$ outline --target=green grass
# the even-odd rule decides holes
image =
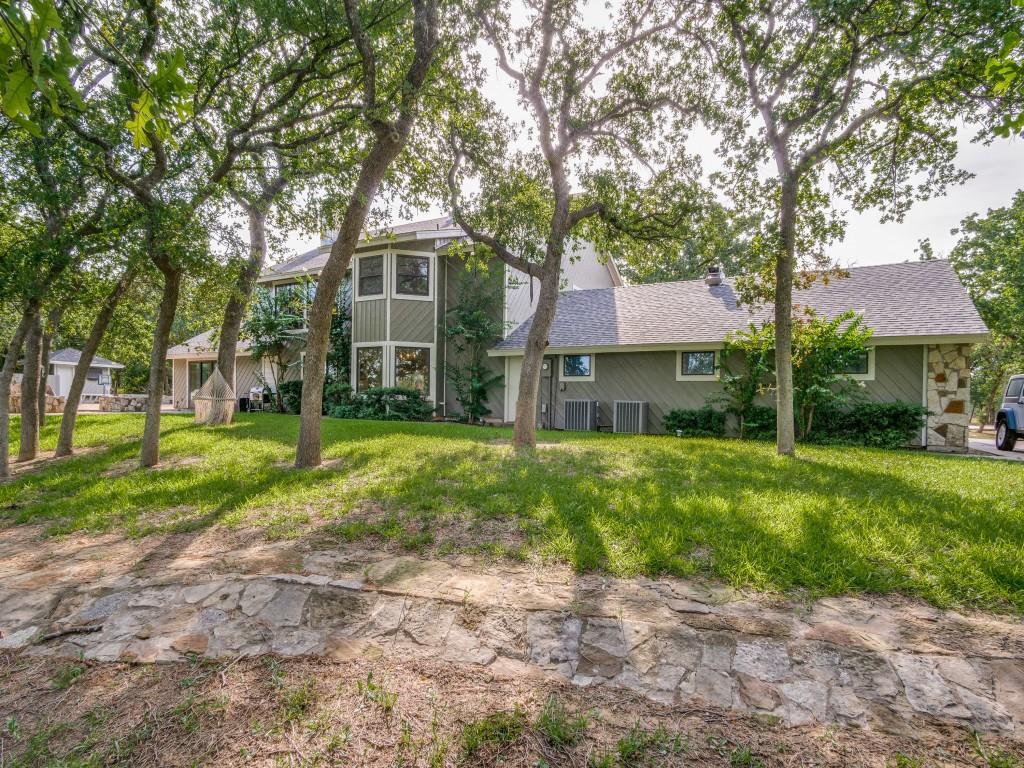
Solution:
[[[192,531],[216,525],[263,527],[271,538],[328,533],[341,540],[375,535],[420,552],[430,546],[495,554],[534,555],[622,575],[711,575],[737,586],[774,591],[807,589],[812,595],[900,591],[943,605],[1024,610],[1024,465],[906,451],[804,446],[795,460],[775,456],[772,444],[708,439],[548,433],[539,438],[559,445],[539,450],[536,458],[517,458],[495,438],[508,439],[508,430],[448,425],[324,420],[323,435],[326,468],[300,472],[291,467],[298,425],[295,417],[252,413],[223,428],[199,428],[186,416],[164,416],[161,469],[135,468],[142,416],[81,416],[77,443],[95,450],[0,485],[0,518],[13,523],[45,523],[51,533],[118,530],[135,537],[158,531]],[[43,432],[43,449],[54,447],[57,418]]]

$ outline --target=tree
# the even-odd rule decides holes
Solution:
[[[997,99],[995,110],[999,116],[993,130],[996,135],[1006,138],[1024,132],[1024,37],[1019,26],[1006,32],[1003,38],[1003,44],[998,53],[989,60],[986,73],[991,83],[993,92]],[[1014,5],[1024,8],[1024,0],[1012,0]]]
[[[513,441],[516,451],[530,451],[535,445],[537,396],[544,354],[560,288],[562,263],[573,244],[587,238],[607,257],[639,248],[676,251],[707,201],[698,194],[698,167],[681,149],[681,139],[696,112],[697,97],[680,104],[671,80],[698,76],[690,66],[697,57],[678,56],[665,48],[680,15],[665,3],[623,4],[611,25],[586,23],[584,5],[577,0],[551,0],[529,5],[522,21],[502,0],[482,0],[472,7],[471,21],[496,58],[499,69],[510,79],[530,122],[531,149],[515,152],[500,140],[511,115],[484,122],[480,113],[464,108],[454,119],[449,141],[453,159],[447,182],[454,219],[474,242],[540,284],[538,302],[531,321],[522,364]],[[474,198],[463,194],[465,175],[475,175],[481,190]]]
[[[774,329],[769,323],[760,327],[752,325],[747,329],[727,337],[722,356],[723,360],[720,376],[723,390],[721,399],[725,404],[725,410],[737,417],[738,425],[738,437],[745,438],[754,411],[756,399],[769,393],[774,385]]]
[[[365,22],[384,10],[374,2],[365,7],[356,0],[345,0],[344,8],[358,57],[362,93],[360,133],[366,142],[357,177],[345,204],[340,228],[318,280],[316,292],[307,318],[308,332],[296,467],[312,467],[321,464],[320,423],[327,352],[330,343],[331,321],[338,291],[359,240],[370,208],[390,168],[406,146],[415,124],[422,94],[428,83],[440,41],[437,0],[411,0],[411,16],[403,3],[392,28],[378,28],[371,36]],[[386,53],[387,67],[381,57]]]
[[[727,164],[722,176],[740,210],[756,210],[768,203],[772,208],[772,226],[757,241],[762,281],[752,292],[773,299],[776,319],[777,449],[783,455],[794,454],[792,349],[793,339],[793,287],[830,265],[823,246],[843,234],[843,223],[833,204],[843,197],[858,211],[877,206],[886,218],[899,219],[915,200],[935,195],[966,177],[953,166],[956,149],[954,119],[976,108],[963,94],[982,89],[984,65],[1000,45],[995,31],[1019,26],[1022,15],[999,0],[936,4],[925,0],[825,3],[782,0],[764,3],[747,0],[714,0],[714,12],[684,31],[702,43],[718,74],[721,136]],[[764,180],[759,169],[768,162],[774,177]],[[751,112],[759,119],[759,131],[748,129]]]
[[[988,211],[984,216],[973,214],[965,218],[952,233],[961,235],[959,241],[950,252],[950,260],[992,334],[992,341],[975,349],[972,359],[972,400],[983,408],[983,418],[988,422],[994,413],[1009,375],[1024,370],[1024,189],[1015,194],[1010,205]]]
[[[495,307],[501,307],[503,285],[483,268],[470,263],[459,282],[456,304],[448,309],[449,318],[445,328],[445,337],[450,342],[453,353],[451,361],[446,361],[445,368],[463,412],[463,418],[469,423],[477,423],[491,413],[488,403],[489,394],[493,388],[501,384],[504,377],[488,366],[487,350],[501,337],[504,330],[500,314],[495,316]]]
[[[281,385],[285,379],[289,359],[296,345],[295,329],[302,324],[302,310],[296,312],[290,298],[258,287],[250,312],[244,322],[242,336],[250,342],[250,351],[253,358],[258,361],[266,360],[270,365],[274,380],[273,384],[278,412],[284,412],[284,402],[282,398]]]

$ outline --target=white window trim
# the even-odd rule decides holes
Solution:
[[[596,373],[596,362],[597,354],[591,351],[581,351],[558,356],[558,366],[559,380],[569,383],[576,382],[594,382]],[[571,376],[565,374],[564,358],[568,356],[585,356],[591,356],[590,374],[587,376]]]
[[[354,342],[352,345],[352,363],[350,373],[350,384],[353,393],[357,393],[358,365],[358,354],[357,350],[360,348],[373,347],[381,348],[383,358],[382,362],[381,381],[380,386],[385,387],[389,385],[388,343],[379,341],[374,341],[370,342]]]
[[[436,372],[436,344],[432,343],[395,341],[388,344],[389,352],[390,382],[389,386],[397,386],[396,379],[396,365],[395,356],[397,347],[416,348],[424,348],[429,350],[430,361],[429,368],[429,394],[425,399],[431,402],[436,402],[437,377]]]
[[[717,349],[689,349],[685,350],[676,350],[675,365],[675,379],[679,382],[700,382],[719,381],[721,373],[721,352]],[[682,357],[684,353],[696,353],[698,352],[710,352],[714,354],[714,362],[715,368],[713,374],[691,374],[687,375],[682,373]]]
[[[389,264],[387,268],[391,277],[390,284],[390,299],[416,301],[434,301],[434,290],[436,261],[435,254],[426,251],[392,250],[388,260]],[[427,295],[417,295],[398,293],[397,288],[398,283],[397,270],[398,256],[408,256],[427,259],[428,265],[428,274],[427,278],[428,290]]]
[[[389,284],[388,277],[390,269],[389,265],[391,261],[386,251],[357,254],[354,258],[353,273],[353,302],[383,300],[387,298]],[[360,290],[359,273],[362,259],[374,257],[382,257],[382,293],[363,296]]]
[[[857,381],[875,381],[875,347],[867,347],[868,361],[868,369],[866,373],[862,373],[842,374],[847,378]]]

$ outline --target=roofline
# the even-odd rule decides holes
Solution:
[[[94,361],[90,363],[90,368],[99,368],[122,369],[126,367],[122,364],[111,361],[107,361],[107,363],[97,363]],[[56,361],[52,360],[49,361],[51,365],[58,365],[74,367],[77,367],[77,362],[73,362],[57,360]]]
[[[715,350],[724,348],[724,340],[696,342],[674,342],[639,344],[594,344],[574,346],[548,346],[543,354],[621,353],[689,350]],[[881,336],[872,337],[868,346],[884,346],[938,344],[970,344],[986,342],[991,338],[989,333],[973,333],[969,334]],[[489,357],[516,357],[524,355],[524,347],[488,348],[487,353]]]
[[[181,352],[176,353],[168,352],[165,359],[169,360],[182,359],[217,359],[219,352],[215,349],[207,351],[205,350],[201,351]],[[252,357],[250,349],[236,352],[236,358],[241,357]]]

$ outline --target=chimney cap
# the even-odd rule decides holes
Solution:
[[[724,270],[721,265],[710,265],[707,269],[707,273],[704,279],[705,283],[709,286],[714,286],[721,285],[725,276]]]

